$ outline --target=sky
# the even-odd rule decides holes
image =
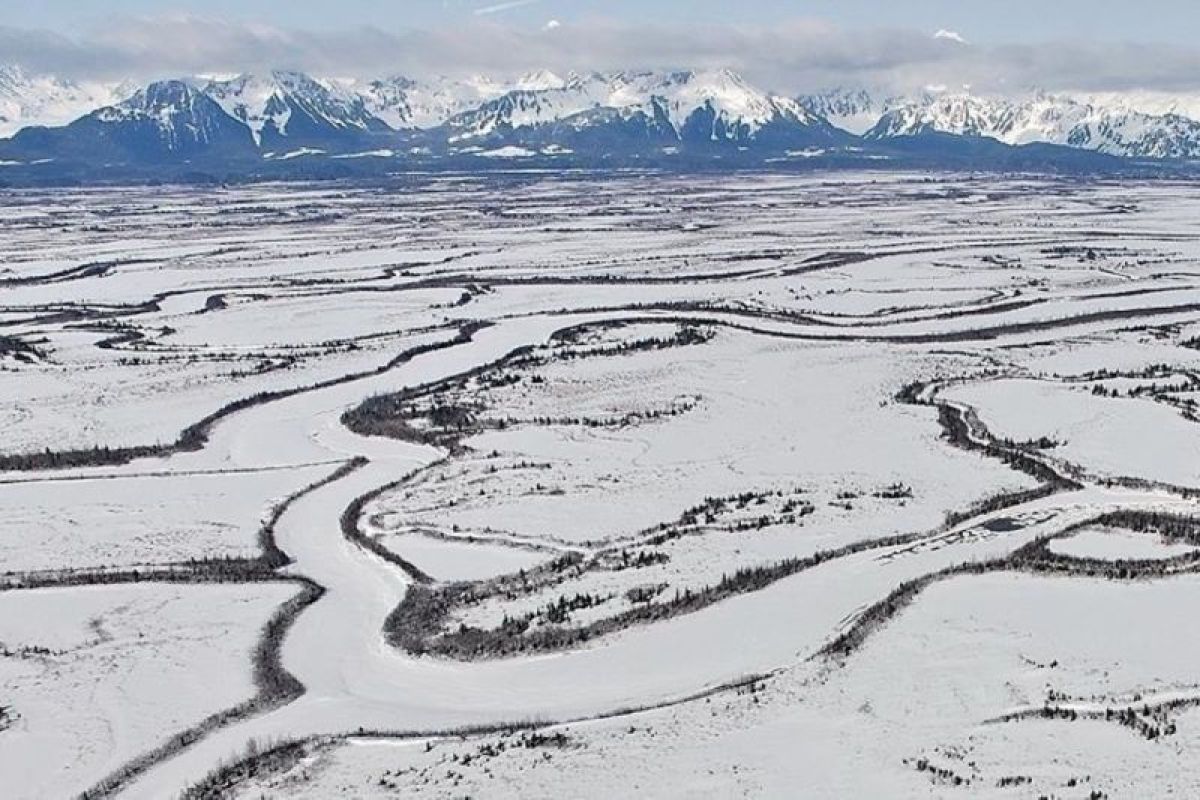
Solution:
[[[1200,48],[1193,41],[1200,28],[1200,3],[1195,0],[759,0],[257,0],[102,0],[0,0],[0,62],[77,78],[150,78],[202,72],[236,72],[281,67],[347,76],[507,73],[545,67],[557,71],[629,68],[734,68],[765,88],[793,93],[840,85],[905,90],[935,85],[1003,93],[1028,89],[1110,91],[1131,90],[1200,91]]]
[[[1200,4],[1192,0],[1153,0],[1112,2],[1103,0],[738,0],[446,0],[204,0],[200,2],[164,2],[160,0],[105,0],[101,3],[78,0],[0,0],[0,16],[9,26],[81,33],[115,15],[157,15],[183,13],[295,28],[360,25],[396,31],[408,27],[436,27],[489,16],[522,25],[577,21],[600,16],[629,23],[650,22],[664,25],[682,20],[707,24],[764,25],[802,18],[818,18],[849,28],[884,27],[954,30],[981,43],[1046,41],[1056,38],[1101,41],[1156,41],[1188,44],[1200,29]]]

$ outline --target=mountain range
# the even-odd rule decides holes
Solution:
[[[87,179],[122,175],[178,177],[182,171],[211,175],[358,174],[410,164],[579,164],[589,166],[648,164],[940,165],[950,167],[1052,168],[1066,171],[1118,169],[1155,160],[1182,168],[1200,157],[1200,125],[1184,103],[1139,103],[1127,96],[1077,97],[1036,92],[1011,99],[935,90],[905,97],[861,88],[832,90],[794,97],[758,90],[731,70],[598,72],[560,76],[544,69],[509,81],[486,78],[416,80],[398,76],[372,80],[326,79],[284,69],[256,75],[196,76],[149,83],[80,83],[0,66],[0,137],[0,179]]]
[[[927,92],[914,97],[900,97],[859,90],[833,91],[801,98],[806,106],[838,126],[874,140],[917,135],[931,131],[961,136],[988,137],[1010,145],[1045,143],[1074,147],[1128,158],[1191,159],[1200,157],[1200,123],[1176,107],[1156,114],[1140,109],[1137,97],[1078,98],[1035,91],[1021,98],[983,97],[967,93]]]

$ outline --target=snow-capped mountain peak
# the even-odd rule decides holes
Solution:
[[[720,117],[729,122],[736,122],[756,128],[771,120],[777,111],[768,96],[752,88],[738,75],[726,69],[698,72],[691,71],[670,74],[646,88],[654,96],[666,99],[671,121],[679,131],[696,108],[708,106]]]
[[[114,145],[128,153],[151,159],[174,155],[181,157],[220,148],[228,155],[241,155],[253,145],[245,127],[227,115],[218,104],[187,80],[167,80],[152,83],[117,104],[100,108],[62,129],[70,147],[87,149],[89,136],[96,140],[92,144]]]
[[[930,94],[895,106],[884,115],[868,135],[878,138],[900,135],[910,135],[928,130],[967,136],[992,136],[999,139],[998,132],[1011,130],[1014,126],[1017,109],[1007,102],[979,97],[963,92]]]
[[[226,113],[244,123],[250,130],[256,142],[261,142],[263,128],[269,124],[279,131],[285,130],[290,114],[290,110],[283,98],[281,88],[273,81],[250,75],[240,75],[232,78],[214,79],[203,87],[203,91],[221,106]]]
[[[876,125],[884,114],[902,103],[902,99],[889,92],[864,88],[838,88],[803,96],[798,99],[801,105],[814,114],[827,120],[838,128],[860,136]]]
[[[318,80],[298,71],[276,70],[266,75],[240,75],[231,79],[210,81],[203,88],[203,92],[214,100],[232,117],[239,120],[249,128],[257,143],[294,134],[312,136],[328,130],[368,131],[387,127],[368,110],[365,97],[334,82]]]
[[[80,83],[48,75],[31,74],[19,66],[0,64],[0,138],[10,136],[23,127],[64,125],[100,107],[112,104],[134,92],[134,88],[127,82],[96,82]]]
[[[504,79],[485,75],[417,79],[401,75],[371,80],[322,78],[290,69],[255,74],[209,75],[163,81],[133,90],[119,84],[81,84],[0,65],[0,135],[35,124],[66,125],[21,136],[6,158],[53,158],[55,153],[88,154],[87,136],[103,137],[106,156],[117,160],[159,147],[166,157],[213,157],[217,148],[245,159],[274,154],[424,153],[437,157],[490,151],[552,155],[586,151],[589,157],[665,155],[687,148],[770,152],[778,158],[798,151],[825,153],[888,147],[887,140],[933,132],[963,137],[990,137],[1004,144],[1050,143],[1125,157],[1200,159],[1200,98],[1148,93],[1078,96],[1032,91],[1013,97],[931,87],[908,96],[866,88],[842,88],[791,98],[761,90],[730,69],[561,73],[543,69]]]
[[[344,88],[358,93],[363,99],[369,112],[395,130],[435,128],[452,117],[503,95],[510,87],[506,84],[484,76],[472,76],[465,78],[451,78],[442,76],[420,81],[401,76],[392,77],[366,82],[347,82]]]
[[[772,122],[796,126],[821,126],[825,123],[792,99],[769,95],[753,87],[730,69],[699,71],[631,71],[571,75],[556,88],[540,89],[515,88],[492,100],[448,120],[454,142],[460,143],[497,136],[507,131],[522,130],[532,131],[544,126],[562,124],[574,132],[623,120],[623,125],[635,120],[649,135],[722,141],[751,138]]]
[[[526,73],[518,79],[514,88],[525,91],[538,91],[563,88],[567,85],[567,81],[551,71],[543,69]]]
[[[867,138],[879,139],[915,135],[929,131],[965,136],[986,136],[1008,144],[1017,145],[1039,142],[1064,145],[1127,157],[1188,158],[1200,155],[1200,122],[1175,114],[1148,114],[1137,111],[1126,104],[1100,105],[1057,94],[1035,91],[1022,98],[980,96],[965,92],[929,94],[898,104],[885,113],[866,134]]]

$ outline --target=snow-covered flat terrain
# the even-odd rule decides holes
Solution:
[[[280,502],[298,486],[314,482],[334,469],[330,466],[305,466],[252,472],[201,472],[117,475],[57,480],[53,478],[0,484],[5,512],[1,542],[5,572],[50,571],[67,567],[78,569],[123,568],[180,562],[196,558],[257,556],[259,545],[256,535],[273,504]],[[63,553],[71,553],[69,561],[64,561]]]
[[[1124,725],[1102,719],[1104,708],[1128,706],[1132,700],[1195,691],[1196,637],[1179,637],[1161,605],[1196,597],[1196,577],[1137,586],[1001,574],[952,581],[930,590],[913,609],[866,647],[857,661],[831,673],[800,665],[773,680],[698,702],[611,720],[478,737],[406,741],[366,737],[311,744],[275,772],[247,782],[235,796],[242,798],[314,798],[341,795],[376,798],[416,795],[442,798],[481,795],[510,798],[559,796],[565,772],[571,779],[570,796],[602,798],[636,791],[640,796],[903,797],[1091,797],[1096,790],[1113,797],[1191,795],[1200,784],[1200,774],[1183,754],[1200,745],[1200,721],[1194,708],[1171,715],[1176,729],[1166,740],[1147,740]],[[1101,718],[1001,720],[1006,715],[1025,708],[1040,710],[1048,697],[1101,711]]]
[[[273,184],[205,189],[34,190],[0,194],[0,555],[0,764],[6,797],[175,797],[1105,797],[1192,796],[1200,785],[1200,673],[1189,618],[1200,584],[1200,231],[1200,202],[1189,184],[897,174],[683,177],[533,173],[396,177],[382,186]]]
[[[70,797],[177,733],[255,695],[248,662],[260,629],[276,607],[294,593],[288,586],[202,586],[141,584],[120,586],[51,588],[7,593],[0,597],[0,638],[5,656],[0,662],[7,722],[0,757],[8,796]]]

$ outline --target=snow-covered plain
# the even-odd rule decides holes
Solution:
[[[214,472],[119,475],[61,481],[51,479],[0,484],[0,493],[6,513],[0,524],[4,571],[45,571],[64,568],[89,569],[144,566],[215,557],[254,557],[258,552],[257,532],[273,503],[281,502],[299,486],[307,485],[333,471],[333,466],[314,466],[235,473]]]
[[[1200,678],[1186,616],[1197,592],[1195,395],[1200,392],[1198,199],[1187,185],[891,175],[691,177],[534,175],[395,177],[395,186],[273,185],[206,190],[42,190],[0,195],[0,444],[0,571],[11,588],[0,595],[0,753],[8,796],[174,797],[233,763],[210,783],[244,797],[507,796],[1120,797],[1194,794]],[[139,759],[203,718],[263,693],[263,658],[303,683],[303,694],[211,727],[184,746]],[[265,630],[272,611],[300,591],[287,579],[313,581],[324,594]],[[126,781],[97,784],[130,763]]]
[[[1194,551],[1190,545],[1170,543],[1159,538],[1117,529],[1092,527],[1065,538],[1052,541],[1049,545],[1051,551],[1082,558],[1094,558],[1108,560],[1144,560],[1163,559],[1186,555]]]
[[[0,597],[0,638],[5,652],[0,664],[5,709],[12,721],[3,734],[0,758],[8,796],[66,797],[81,792],[117,768],[206,717],[250,699],[255,691],[246,666],[260,629],[277,606],[295,592],[288,586],[179,586],[148,584],[128,586],[53,588],[7,593]]]
[[[558,726],[542,732],[543,741],[521,732],[459,739],[401,741],[370,737],[312,748],[287,770],[245,783],[238,798],[398,797],[547,797],[567,795],[596,798],[632,794],[649,797],[1058,797],[1062,798],[1170,796],[1191,796],[1200,786],[1200,773],[1187,754],[1200,744],[1200,720],[1195,709],[1180,712],[1175,733],[1167,740],[1150,742],[1116,723],[1090,719],[993,721],[1016,709],[1041,706],[1050,692],[1082,696],[1081,705],[1195,688],[1194,660],[1200,639],[1179,635],[1178,621],[1162,615],[1162,606],[1195,598],[1200,586],[1194,576],[1151,585],[1121,586],[1097,582],[998,575],[960,579],[935,587],[848,666],[829,674],[802,664],[757,689],[614,720]]]

